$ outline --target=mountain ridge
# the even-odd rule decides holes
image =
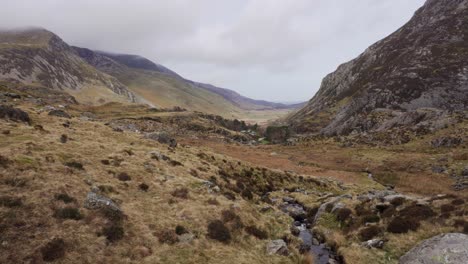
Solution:
[[[468,48],[466,44],[468,33],[467,25],[468,11],[468,1],[441,1],[428,0],[405,25],[387,37],[373,44],[355,59],[341,65],[335,71],[324,78],[320,89],[304,108],[289,116],[287,122],[301,133],[319,132],[326,135],[345,135],[364,132],[380,132],[400,127],[411,127],[410,130],[424,129],[429,130],[437,129],[455,121],[450,116],[452,112],[466,111],[468,82],[466,62],[468,58]]]

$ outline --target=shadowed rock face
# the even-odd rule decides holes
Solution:
[[[448,234],[442,234],[426,240],[421,243],[402,256],[399,263],[402,264],[426,264],[449,263],[457,264],[468,263],[468,236],[460,233],[450,233]]]
[[[443,120],[453,112],[466,111],[468,96],[468,0],[451,0],[443,1],[429,0],[416,13],[408,23],[391,35],[368,48],[365,52],[355,59],[339,66],[337,70],[324,78],[320,89],[305,107],[290,117],[288,122],[299,132],[321,132],[327,135],[345,135],[355,132],[380,131],[402,126],[413,126],[423,122],[429,122]],[[437,123],[428,129],[436,129],[442,125]]]

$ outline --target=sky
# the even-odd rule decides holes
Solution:
[[[424,4],[423,0],[231,0],[43,0],[0,0],[0,27],[9,28],[35,26],[45,28],[57,34],[69,44],[104,51],[141,55],[173,70],[188,79],[234,90],[251,98],[282,102],[308,101],[319,89],[322,78],[336,69],[339,65],[356,57],[372,44],[395,31],[409,20],[416,10]]]

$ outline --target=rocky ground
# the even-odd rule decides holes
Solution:
[[[162,111],[135,105],[111,104],[95,107],[80,105],[66,96],[53,96],[2,86],[0,93],[0,240],[0,263],[7,263],[155,263],[397,263],[402,255],[410,263],[407,252],[422,241],[440,234],[459,233],[456,238],[467,239],[460,234],[468,232],[465,182],[467,161],[466,142],[462,132],[460,141],[449,139],[453,132],[466,126],[462,123],[420,140],[390,147],[371,146],[350,139],[321,139],[298,140],[294,145],[256,145],[261,135],[252,133],[253,128],[238,121],[174,109]],[[351,140],[352,144],[342,143]]]

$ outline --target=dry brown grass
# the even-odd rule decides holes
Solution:
[[[51,237],[61,237],[65,243],[65,253],[61,260],[67,263],[223,263],[292,263],[300,257],[267,256],[265,252],[266,241],[259,240],[242,230],[234,232],[229,246],[206,237],[208,222],[222,216],[221,212],[234,206],[237,214],[247,223],[262,223],[269,237],[279,238],[289,230],[290,218],[277,212],[260,213],[257,205],[244,199],[228,200],[221,194],[211,193],[201,182],[218,173],[217,163],[208,163],[196,156],[201,150],[194,147],[180,147],[171,153],[166,146],[150,140],[144,140],[138,133],[119,133],[99,122],[82,121],[77,118],[71,119],[71,128],[64,128],[62,119],[49,117],[46,113],[38,114],[30,112],[35,124],[42,124],[47,133],[38,131],[26,125],[0,121],[0,130],[11,130],[9,135],[0,135],[1,154],[10,160],[8,168],[0,168],[0,191],[4,196],[21,197],[22,206],[14,207],[0,206],[3,248],[0,254],[0,263],[19,263],[29,259],[43,258],[37,248],[48,243]],[[107,218],[95,211],[86,209],[81,206],[91,185],[100,186],[103,193],[118,202],[125,215],[120,225],[115,225]],[[159,242],[158,231],[168,229],[173,230],[178,225],[183,225],[197,238],[189,245],[177,243],[170,245]],[[82,219],[54,219],[54,208],[64,208],[66,199],[82,213]],[[148,152],[157,150],[185,165],[174,167],[164,161],[152,160]],[[173,198],[172,191],[183,187],[189,190],[188,199]],[[124,182],[113,176],[123,171],[131,175],[131,180]],[[4,180],[21,178],[26,184],[3,184]],[[72,140],[62,144],[57,138],[66,133]],[[190,173],[190,169],[201,168],[206,168],[195,176]],[[209,152],[209,156],[215,156],[217,162],[228,158]],[[142,191],[139,186],[143,182],[149,187]],[[128,149],[132,150],[133,155],[125,154]],[[69,162],[77,162],[84,166],[77,166]],[[105,159],[110,161],[107,165],[101,163]],[[207,203],[207,198],[218,203]],[[67,194],[57,198],[56,194]],[[113,160],[119,160],[119,167]]]

